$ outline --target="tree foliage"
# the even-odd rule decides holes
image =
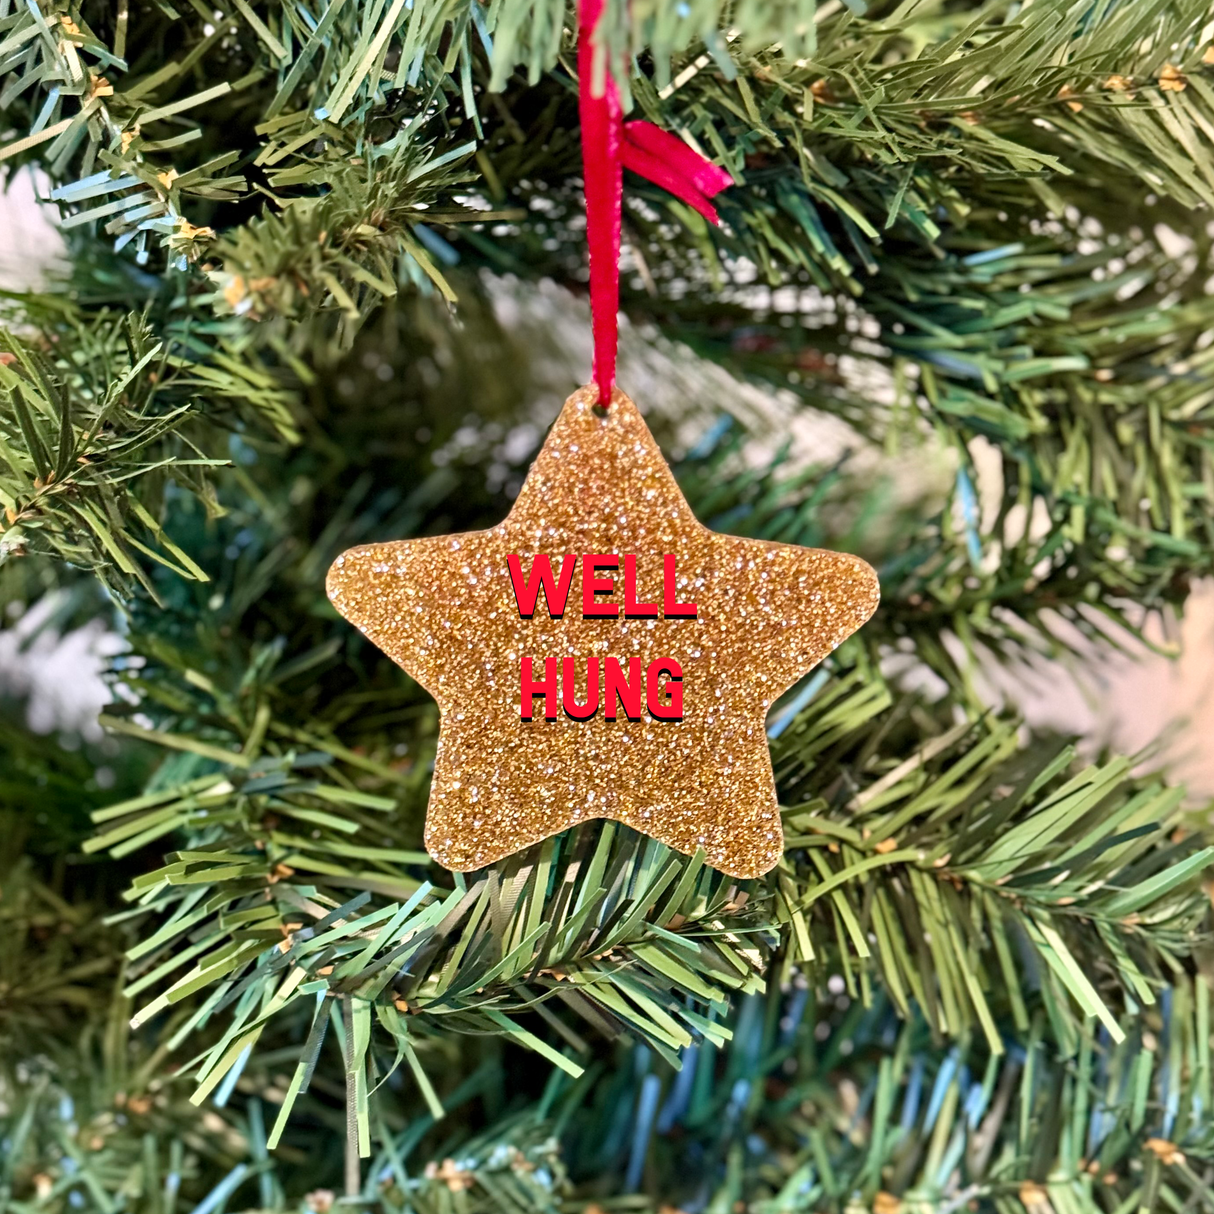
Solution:
[[[0,1209],[215,1214],[239,1207],[329,1214],[343,1169],[347,1200],[392,1214],[678,1209],[717,1212],[1190,1209],[1211,1205],[1207,816],[1131,755],[1080,760],[1071,739],[1040,737],[979,702],[972,664],[1123,640],[1212,570],[1207,206],[1214,186],[1209,0],[851,3],[804,0],[638,0],[608,5],[603,33],[626,50],[628,105],[720,162],[733,176],[718,229],[644,182],[626,182],[624,307],[636,327],[849,426],[852,450],[826,463],[759,455],[715,385],[677,421],[653,420],[665,444],[700,433],[675,470],[698,516],[722,531],[859,551],[880,567],[884,606],[869,626],[776,706],[769,723],[788,848],[765,879],[740,884],[614,825],[587,825],[469,878],[439,871],[419,847],[438,717],[430,699],[334,616],[322,593],[323,570],[350,544],[487,525],[501,518],[540,436],[529,358],[500,316],[500,275],[581,293],[585,280],[572,6],[529,0],[0,1],[0,169],[30,168],[60,214],[71,268],[45,295],[7,294],[0,343],[0,558],[10,596],[94,578],[119,605],[128,642],[105,723],[124,748],[118,790],[101,796],[88,757],[5,721],[0,820],[13,824],[0,863]],[[920,451],[931,441],[952,459],[949,492],[896,509],[877,452]],[[896,652],[943,676],[939,698],[910,695],[889,672]],[[1000,470],[993,492],[976,457],[986,443]]]

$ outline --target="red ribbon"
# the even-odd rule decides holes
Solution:
[[[597,29],[606,0],[580,0],[578,57],[580,117],[581,121],[594,349],[594,377],[602,406],[609,405],[615,380],[618,336],[619,264],[622,200],[622,168],[626,167],[681,199],[715,224],[720,221],[710,199],[733,182],[730,175],[698,154],[680,139],[646,121],[623,122],[621,101],[607,47],[600,49]],[[601,75],[596,92],[595,67]]]

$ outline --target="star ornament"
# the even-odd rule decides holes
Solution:
[[[453,870],[474,870],[591,818],[612,818],[687,854],[702,848],[709,864],[739,878],[759,876],[778,863],[784,844],[764,721],[772,702],[871,617],[879,599],[875,571],[855,556],[712,533],[695,519],[635,404],[617,390],[607,411],[596,410],[597,389],[589,386],[568,398],[505,521],[489,530],[362,546],[338,556],[327,577],[328,594],[338,610],[435,697],[442,717],[425,830],[426,848],[439,863]]]

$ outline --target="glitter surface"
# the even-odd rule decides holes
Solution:
[[[589,818],[614,818],[682,852],[704,850],[709,864],[739,878],[758,876],[777,864],[784,846],[764,721],[772,702],[871,616],[879,600],[876,574],[853,556],[712,533],[695,519],[635,404],[617,391],[605,418],[593,412],[597,389],[583,388],[567,400],[506,520],[486,531],[360,546],[337,558],[326,583],[335,607],[436,698],[442,717],[426,825],[425,844],[436,861],[454,870],[475,870]],[[521,719],[520,672],[523,655],[534,658],[535,677],[543,678],[546,657],[578,659],[577,700],[586,701],[586,657],[603,659],[640,657],[643,673],[655,658],[673,658],[682,667],[683,717],[678,721],[607,719],[602,709],[589,720],[545,719],[543,697],[536,697],[534,720]],[[621,568],[598,573],[615,578],[615,591],[597,602],[623,604],[623,556],[637,555],[637,599],[663,602],[663,555],[677,557],[677,600],[697,604],[697,618],[595,618],[583,618],[582,554],[619,554]],[[557,573],[566,553],[580,557],[562,619],[550,618],[542,591],[532,619],[521,618],[506,562],[515,553],[527,573],[536,554],[548,554]]]

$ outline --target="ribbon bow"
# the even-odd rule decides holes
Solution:
[[[603,65],[601,94],[594,91],[595,60],[598,47],[596,31],[606,0],[580,0],[578,60],[579,80],[579,109],[581,122],[590,273],[590,295],[594,344],[594,375],[601,405],[608,406],[614,386],[618,341],[619,259],[621,235],[622,168],[626,167],[681,199],[715,224],[720,220],[710,199],[733,182],[730,175],[701,156],[677,137],[646,121],[623,122],[621,99],[609,61]]]

